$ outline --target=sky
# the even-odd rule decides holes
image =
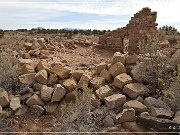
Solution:
[[[29,29],[39,27],[54,29],[69,28],[90,29],[109,30],[113,30],[125,26],[129,21],[133,15],[144,7],[149,7],[153,11],[157,11],[157,22],[159,27],[167,25],[175,26],[180,32],[180,0],[0,0],[0,29]]]

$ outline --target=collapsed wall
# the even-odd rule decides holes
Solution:
[[[125,46],[124,39],[128,39],[129,40],[129,44],[127,47],[127,51],[131,54],[140,52],[139,51],[139,45],[142,44],[146,44],[147,42],[147,36],[150,35],[154,34],[157,30],[157,26],[158,24],[156,22],[157,12],[152,12],[151,9],[147,8],[144,8],[140,11],[135,14],[134,15],[126,26],[127,27],[119,28],[118,29],[108,33],[101,37],[100,36],[99,42],[103,47],[104,48],[113,49],[111,50],[117,51],[124,52]]]

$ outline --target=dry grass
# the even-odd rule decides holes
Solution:
[[[87,40],[91,40],[93,42],[98,43],[99,39],[97,36],[93,35],[88,35],[90,36],[79,34],[77,34],[73,36],[71,37],[77,39],[81,40],[79,39]]]
[[[18,60],[13,56],[11,51],[2,51],[4,52],[0,52],[0,59],[1,63],[0,66],[0,87],[2,87],[6,89],[7,90],[15,90],[19,87],[18,80],[19,71],[18,64]]]

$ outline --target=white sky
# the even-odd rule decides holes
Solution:
[[[150,7],[153,11],[157,11],[157,23],[161,26],[166,25],[170,25],[175,26],[180,31],[180,0],[65,0],[5,0],[0,0],[0,29],[9,29],[28,28],[28,29],[37,27],[52,28],[68,28],[101,29],[115,29],[119,27],[125,26],[128,22],[131,16],[144,7]],[[74,19],[67,21],[68,16],[74,18],[78,17],[78,20]],[[94,18],[90,18],[91,15]]]

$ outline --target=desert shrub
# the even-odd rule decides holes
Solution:
[[[170,38],[168,40],[170,44],[171,45],[179,43],[178,42],[178,40],[174,37]]]
[[[169,26],[167,25],[159,28],[160,30],[165,32],[165,34],[175,34],[179,33],[177,29],[173,26]]]
[[[2,30],[0,30],[0,37],[1,39],[4,35],[4,31]]]
[[[105,111],[104,111],[96,117],[92,115],[91,110],[92,109],[91,102],[91,95],[92,91],[88,88],[86,88],[82,91],[76,91],[76,101],[72,103],[62,103],[61,107],[59,116],[58,121],[55,125],[54,127],[54,131],[59,132],[96,132],[100,130],[102,119],[102,118],[106,117],[104,115],[106,114]]]
[[[0,87],[2,87],[8,90],[15,90],[19,88],[18,80],[19,70],[18,65],[18,61],[13,55],[12,57],[12,52],[10,51],[2,51],[4,52],[0,52],[0,62],[1,60],[0,68]]]

